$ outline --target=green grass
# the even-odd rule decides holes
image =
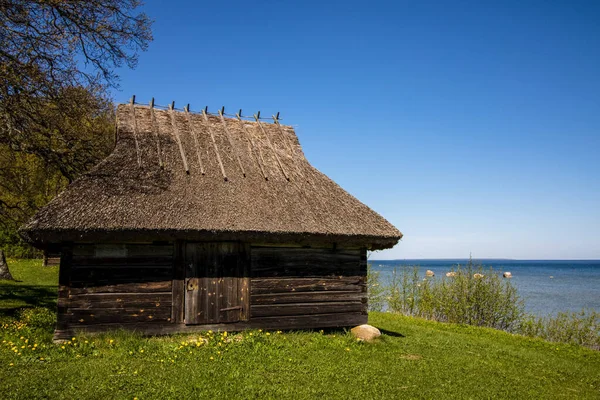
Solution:
[[[150,338],[119,332],[93,337],[79,336],[68,344],[52,344],[51,313],[38,309],[16,314],[18,318],[4,317],[0,341],[0,399],[63,398],[131,399],[194,398],[348,398],[353,399],[400,398],[600,398],[600,352],[573,345],[562,345],[513,335],[492,329],[441,323],[383,313],[370,313],[370,323],[383,330],[384,335],[375,343],[359,343],[344,331],[308,332],[268,332],[221,333]],[[2,293],[11,292],[4,282],[0,282]],[[31,265],[32,270],[44,268]],[[36,285],[45,286],[39,279]],[[9,286],[19,289],[21,284]]]
[[[42,266],[42,260],[37,259],[29,260],[11,260],[7,260],[11,274],[15,280],[13,281],[0,280],[0,316],[13,315],[19,308],[38,307],[44,307],[52,309],[56,309],[58,282],[58,266],[46,267]]]

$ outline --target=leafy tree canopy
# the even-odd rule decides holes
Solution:
[[[141,3],[136,0],[0,0],[0,245],[17,241],[16,228],[74,179],[96,163],[111,150],[114,121],[114,111],[108,95],[109,88],[118,86],[117,68],[124,66],[132,68],[136,66],[139,52],[145,50],[152,39],[151,22],[145,14],[138,12]]]

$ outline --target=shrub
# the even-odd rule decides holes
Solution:
[[[559,313],[555,316],[543,317],[538,317],[529,315],[522,319],[519,328],[518,333],[528,336],[535,337],[540,337],[549,341],[576,344],[600,350],[600,313],[593,310],[583,310],[580,312],[563,312]]]
[[[385,305],[385,287],[382,285],[379,271],[373,271],[371,264],[368,264],[367,269],[367,285],[368,305],[369,311],[382,311]]]
[[[419,275],[418,267],[404,267],[400,271],[394,270],[387,291],[388,309],[393,312],[444,322],[462,323],[472,325],[490,327],[510,331],[515,331],[524,315],[524,303],[519,297],[515,288],[508,280],[503,281],[501,277],[491,269],[485,272],[482,266],[475,267],[470,260],[466,267],[457,266],[453,271],[453,276],[440,278],[428,277],[421,279]]]

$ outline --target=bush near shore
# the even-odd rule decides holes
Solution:
[[[600,349],[600,313],[593,310],[583,310],[579,313],[565,312],[549,317],[539,317],[525,313],[525,303],[510,280],[501,278],[501,274],[491,268],[486,270],[482,265],[474,265],[470,259],[466,266],[456,266],[445,276],[440,277],[426,276],[422,278],[417,266],[407,266],[393,269],[391,278],[387,283],[383,283],[379,271],[368,270],[368,284],[369,306],[371,311],[385,311],[441,322],[447,322],[493,328],[530,337],[538,337],[554,342],[582,345],[596,350]]]

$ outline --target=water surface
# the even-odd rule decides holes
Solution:
[[[600,311],[600,260],[509,260],[488,259],[484,260],[474,260],[475,265],[483,264],[484,269],[493,268],[495,272],[501,274],[505,271],[510,271],[514,277],[510,280],[516,287],[520,296],[525,299],[526,311],[541,316],[555,314],[560,311],[580,311],[584,308]],[[374,270],[381,271],[382,279],[388,280],[393,269],[405,266],[420,266],[420,274],[424,276],[426,269],[434,271],[436,277],[441,277],[458,264],[464,266],[469,261],[456,259],[432,260],[418,259],[420,260],[368,260]]]

